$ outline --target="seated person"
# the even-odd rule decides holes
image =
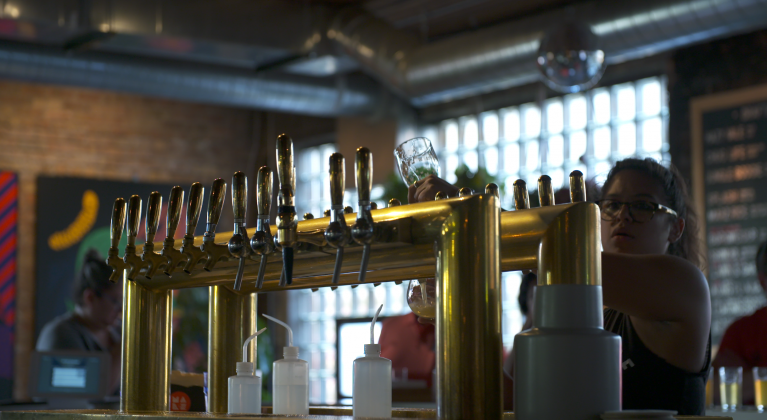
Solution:
[[[108,281],[113,269],[105,263],[105,259],[95,250],[89,250],[86,255],[79,275],[74,284],[74,311],[59,316],[46,324],[42,330],[36,344],[36,351],[69,350],[77,350],[109,352],[111,363],[110,377],[112,384],[110,394],[119,390],[121,361],[121,321],[123,298],[122,284]]]
[[[742,396],[744,405],[754,405],[754,385],[752,368],[756,366],[767,366],[767,305],[757,310],[752,314],[741,318],[732,323],[725,332],[713,364],[715,368],[714,377],[719,378],[715,370],[723,366],[743,366],[743,379]],[[767,241],[759,247],[756,257],[757,276],[763,290],[767,293]],[[716,392],[715,398],[719,397]]]

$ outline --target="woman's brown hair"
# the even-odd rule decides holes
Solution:
[[[602,195],[606,191],[609,184],[618,173],[624,170],[635,170],[647,174],[661,185],[669,207],[677,212],[678,216],[686,221],[683,234],[677,241],[670,244],[666,254],[678,256],[687,260],[702,269],[704,262],[699,247],[699,229],[697,215],[692,205],[687,186],[682,176],[672,163],[667,168],[651,158],[640,159],[636,158],[629,158],[618,162],[610,171],[602,189]]]

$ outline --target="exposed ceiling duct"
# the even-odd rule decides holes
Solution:
[[[514,21],[435,42],[423,44],[413,37],[409,37],[367,13],[356,10],[343,11],[335,17],[327,33],[346,53],[360,62],[366,70],[420,107],[506,88],[531,82],[539,78],[535,63],[539,42],[544,32],[552,23],[574,20],[588,24],[599,38],[608,65],[654,54],[694,43],[767,27],[767,0],[645,0],[640,1],[597,1],[580,4],[518,21]]]
[[[106,89],[186,101],[245,107],[320,116],[357,115],[369,115],[379,111],[379,107],[385,100],[385,93],[371,80],[363,76],[340,79],[318,79],[288,75],[259,77],[250,72],[238,69],[227,69],[185,65],[129,57],[87,53],[69,54],[43,47],[20,47],[4,46],[0,51],[0,76],[19,80]]]
[[[0,15],[0,38],[24,42],[17,45],[0,45],[0,77],[103,88],[171,98],[317,115],[371,114],[380,111],[387,92],[351,72],[360,68],[418,108],[534,82],[539,76],[534,62],[541,37],[550,24],[571,19],[588,24],[600,39],[609,65],[695,43],[767,27],[767,0],[690,0],[590,1],[426,43],[361,9],[335,9],[314,3],[232,0],[215,2],[199,0],[4,0],[4,15]]]

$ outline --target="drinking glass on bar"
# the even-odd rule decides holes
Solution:
[[[440,176],[440,165],[432,144],[430,140],[424,137],[416,137],[401,144],[395,148],[394,153],[397,160],[397,166],[400,176],[408,187],[417,181],[422,179],[430,175]]]
[[[706,403],[705,408],[714,408],[714,385],[715,381],[714,374],[714,367],[710,365],[708,372],[706,386],[705,390],[706,398]]]
[[[755,404],[757,409],[760,413],[764,413],[767,405],[767,367],[753,367],[752,369],[754,378],[755,394]]]
[[[723,411],[736,411],[742,408],[742,367],[719,367],[720,393],[721,402]]]

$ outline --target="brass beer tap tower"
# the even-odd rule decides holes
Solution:
[[[514,184],[515,211],[501,212],[498,186],[491,184],[479,195],[465,189],[456,197],[405,205],[391,199],[387,208],[374,209],[370,200],[373,156],[367,148],[359,148],[354,161],[359,199],[357,215],[343,212],[343,157],[336,155],[329,160],[334,187],[332,217],[295,219],[295,177],[292,139],[283,133],[277,140],[278,208],[276,226],[268,225],[273,172],[265,166],[257,171],[258,225],[250,242],[244,230],[246,179],[240,172],[233,179],[235,231],[221,235],[241,236],[243,253],[213,241],[227,185],[221,178],[214,181],[211,189],[207,229],[203,238],[192,238],[201,206],[202,186],[196,182],[190,191],[186,236],[174,243],[187,257],[184,270],[174,271],[172,277],[157,271],[152,242],[161,197],[154,192],[149,201],[146,244],[142,251],[149,263],[137,260],[135,242],[142,199],[133,195],[128,204],[128,240],[123,265],[113,264],[116,273],[125,270],[120,415],[169,411],[171,313],[171,290],[209,286],[208,391],[208,414],[197,417],[214,417],[227,412],[227,378],[235,374],[236,363],[242,360],[241,343],[256,330],[256,292],[321,288],[437,277],[437,411],[419,411],[421,417],[437,416],[442,419],[502,419],[501,271],[538,269],[538,295],[562,295],[563,285],[570,292],[589,296],[586,300],[572,307],[587,314],[601,313],[599,211],[596,204],[585,202],[582,174],[574,173],[570,180],[574,203],[554,205],[550,179],[542,176],[538,183],[542,207],[530,209],[527,188],[522,180]],[[545,405],[560,404],[560,395],[535,380],[534,372],[519,367],[523,359],[533,368],[576,361],[559,353],[546,353],[543,341],[560,339],[552,332],[562,314],[536,311],[535,327],[518,342],[522,355],[517,374],[517,418],[548,418]],[[593,395],[606,390],[601,384],[579,385],[584,378],[546,372],[546,380],[557,378],[580,405],[577,417],[559,417],[572,420],[590,419],[607,410],[619,409],[618,402]],[[113,212],[113,248],[118,242],[124,212],[118,199]],[[607,341],[615,341],[599,326],[594,329],[592,316],[588,328]],[[312,408],[312,414],[347,413],[342,409]],[[603,381],[619,389],[619,371]],[[334,235],[333,222],[347,232],[348,237]],[[617,363],[607,351],[608,359],[588,366]],[[245,256],[244,247],[254,251],[252,257]],[[196,264],[206,257],[204,271]],[[554,356],[568,359],[560,362],[547,359]],[[177,192],[172,201],[182,201]],[[110,262],[118,253],[110,251]]]

